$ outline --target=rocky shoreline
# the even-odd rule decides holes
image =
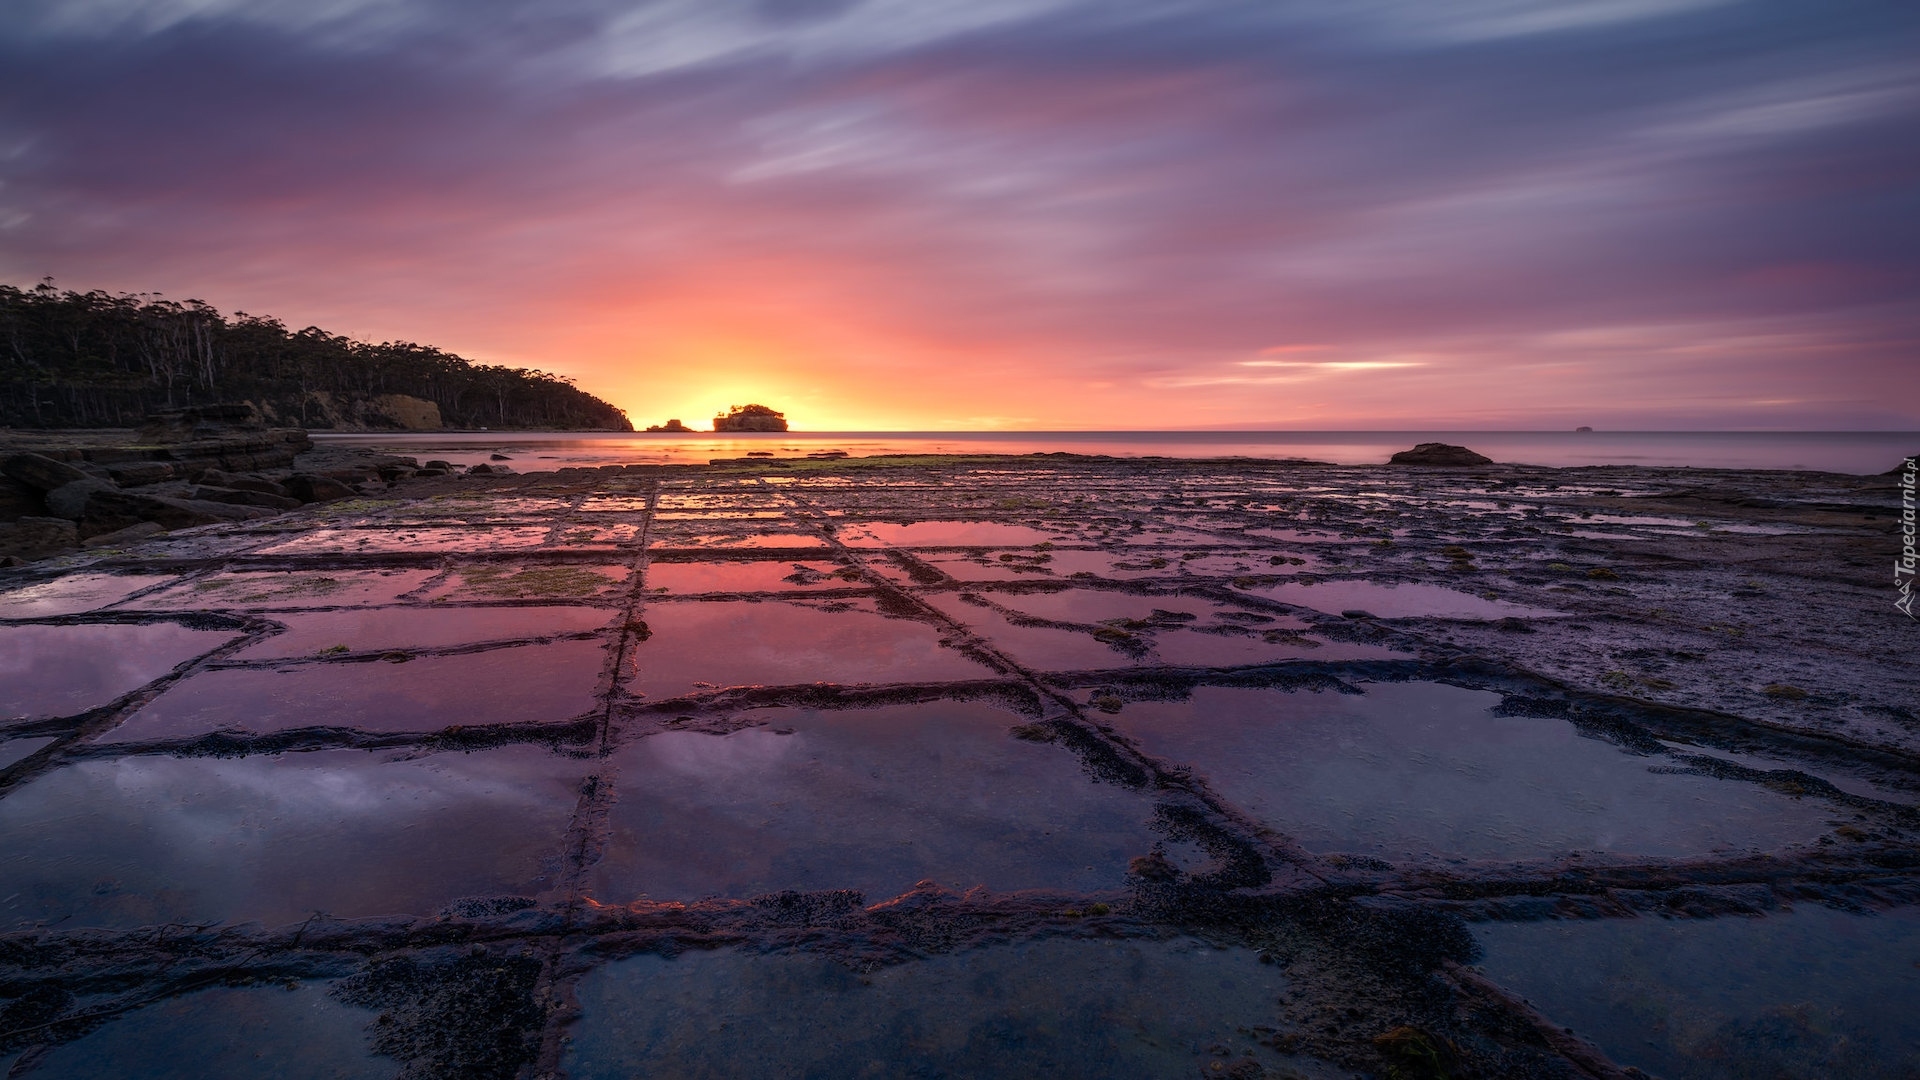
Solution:
[[[627,1018],[659,1012],[652,964],[694,977],[731,963],[756,987],[801,963],[825,973],[807,1005],[892,980],[916,1020],[975,1005],[939,995],[994,971],[1107,1017],[1108,958],[1126,952],[1177,986],[1284,978],[1286,991],[1211,1012],[1158,1075],[1620,1077],[1691,1005],[1608,1028],[1534,987],[1527,963],[1581,978],[1615,963],[1620,941],[1652,958],[1742,935],[1720,963],[1677,965],[1650,984],[1676,1001],[1741,988],[1817,1004],[1788,967],[1750,980],[1736,959],[1788,955],[1895,1000],[1911,959],[1897,934],[1920,901],[1920,730],[1911,642],[1884,569],[1900,532],[1894,480],[1825,473],[1478,464],[1440,447],[1412,465],[1077,457],[770,458],[504,474],[312,455],[250,472],[264,484],[335,471],[349,495],[266,518],[221,522],[0,571],[2,619],[43,698],[0,726],[0,830],[16,885],[0,931],[0,1057],[54,1074],[131,1045],[141,1016],[175,1009],[183,1039],[241,1038],[204,989],[370,1009],[343,1016],[340,1043],[427,1077],[637,1074],[620,1061]],[[1900,1075],[1896,1029],[1878,1044],[1837,1006],[1780,1035],[1778,1014],[1739,1014],[1714,1031],[1716,1052],[1775,1075]],[[151,664],[78,691],[81,660],[107,642]],[[800,1043],[873,1025],[789,1023],[762,1009],[751,1026]],[[1143,1025],[1166,1015],[1158,982]]]
[[[177,529],[270,517],[308,505],[389,492],[402,481],[466,473],[459,465],[354,448],[316,445],[305,430],[208,422],[231,411],[217,408],[173,414],[141,430],[0,431],[0,566],[18,565],[83,549],[118,546]],[[471,470],[477,475],[509,473],[506,466],[483,465]]]

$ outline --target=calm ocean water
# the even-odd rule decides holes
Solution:
[[[1376,464],[1420,442],[1437,441],[1467,446],[1500,462],[1550,466],[1617,465],[1811,470],[1861,474],[1883,473],[1920,450],[1920,432],[1377,432],[806,432],[735,435],[698,434],[483,432],[315,434],[321,443],[379,448],[402,454],[472,465],[504,452],[518,471],[546,470],[571,465],[693,463],[765,450],[782,456],[840,449],[851,455],[946,453],[1025,454],[1056,451],[1121,456],[1300,458],[1344,464]]]

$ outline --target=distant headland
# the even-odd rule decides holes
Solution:
[[[9,346],[0,352],[0,428],[135,428],[150,414],[191,407],[246,403],[270,426],[346,431],[472,429],[634,430],[624,411],[550,372],[477,363],[433,347],[407,342],[364,343],[314,327],[293,331],[277,318],[237,312],[230,318],[200,300],[172,301],[150,294],[62,291],[48,280],[29,290],[0,284],[0,331]]]

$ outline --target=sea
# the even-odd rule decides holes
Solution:
[[[1348,465],[1385,463],[1392,454],[1427,441],[1465,446],[1499,462],[1556,467],[1616,465],[1710,469],[1802,470],[1866,475],[1885,473],[1920,451],[1920,432],[1729,432],[1327,431],[806,432],[727,434],[482,431],[314,433],[320,444],[369,448],[467,466],[503,456],[516,471],[545,471],[562,467],[619,464],[694,464],[764,452],[784,457],[838,450],[852,456],[912,454],[1030,454],[1059,452],[1127,457],[1302,459]]]

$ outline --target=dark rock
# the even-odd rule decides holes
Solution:
[[[198,406],[150,414],[139,433],[141,439],[151,442],[168,442],[212,438],[235,431],[259,430],[265,426],[259,410],[249,403]]]
[[[495,461],[503,461],[512,460],[511,456],[500,453],[492,453],[490,456],[490,460]]]
[[[420,470],[416,475],[426,477],[442,476],[449,475],[451,470],[429,466]]]
[[[511,467],[482,463],[469,468],[468,473],[474,475],[507,475],[512,473]]]
[[[353,497],[355,492],[344,483],[331,477],[305,473],[296,473],[289,477],[284,486],[291,496],[303,502],[322,502]]]
[[[1492,464],[1491,459],[1463,447],[1440,443],[1422,443],[1410,450],[1394,453],[1388,464],[1426,466],[1475,466]]]
[[[143,486],[173,479],[175,472],[174,466],[168,463],[153,461],[142,461],[107,465],[106,471],[113,481],[123,487]]]
[[[378,474],[382,480],[391,483],[410,477],[416,474],[418,470],[409,466],[397,464],[383,464],[377,468]]]
[[[12,455],[0,463],[0,471],[10,478],[40,491],[48,492],[79,480],[89,479],[88,474],[76,466],[35,453],[26,452]]]
[[[161,498],[160,501],[176,509],[182,509],[209,516],[225,521],[246,521],[277,516],[281,511],[277,509],[204,500]],[[161,521],[165,523],[163,518],[155,518]]]
[[[234,435],[219,438],[200,440],[140,452],[140,456],[174,463],[177,475],[190,476],[201,470],[213,468],[234,472],[246,472],[289,467],[296,455],[312,447],[311,439],[304,430],[285,429]],[[89,451],[89,458],[101,460],[100,452]]]
[[[450,462],[443,460],[428,460],[423,467],[426,469],[436,469],[444,471],[451,471],[454,467]]]
[[[1179,876],[1179,871],[1163,852],[1156,849],[1146,855],[1132,858],[1129,862],[1129,874],[1146,881],[1162,883],[1175,881]]]
[[[270,516],[273,511],[209,501],[177,499],[110,488],[89,493],[78,519],[81,535],[88,537],[116,531],[144,522],[155,522],[169,529]]]
[[[410,1078],[459,1077],[465,1080],[511,1080],[540,1053],[540,1031],[548,1016],[540,992],[542,965],[537,957],[476,954],[457,957],[401,956],[371,960],[363,971],[340,981],[329,993],[348,1004],[377,1012],[380,1019],[369,1027],[369,1046],[375,1053],[400,1061],[399,1075]]]
[[[156,522],[144,521],[116,531],[94,535],[81,542],[83,548],[111,547],[135,542],[152,536],[164,534],[167,530]]]
[[[0,521],[8,521],[27,516],[37,516],[46,513],[40,490],[0,474]]]
[[[281,510],[295,509],[302,505],[300,501],[290,497],[243,489],[236,489],[208,486],[199,486],[189,490],[187,497],[193,500],[201,500]]]
[[[1907,458],[1882,475],[1895,476],[1903,474],[1913,468],[1913,464],[1920,455]]]
[[[238,490],[259,492],[265,494],[287,497],[291,495],[284,485],[258,476],[229,473],[216,469],[208,469],[201,472],[194,478],[196,483],[216,487]]]
[[[62,460],[78,463],[87,462],[103,466],[116,463],[156,460],[163,456],[163,452],[148,447],[119,445],[73,448],[67,450]]]
[[[79,542],[77,528],[74,522],[63,518],[23,517],[17,521],[0,526],[0,556],[9,556],[24,560],[31,560],[53,556],[73,549]]]
[[[94,495],[104,492],[118,492],[118,487],[108,481],[84,476],[45,493],[45,501],[48,512],[56,517],[78,521],[83,515],[86,505]]]

